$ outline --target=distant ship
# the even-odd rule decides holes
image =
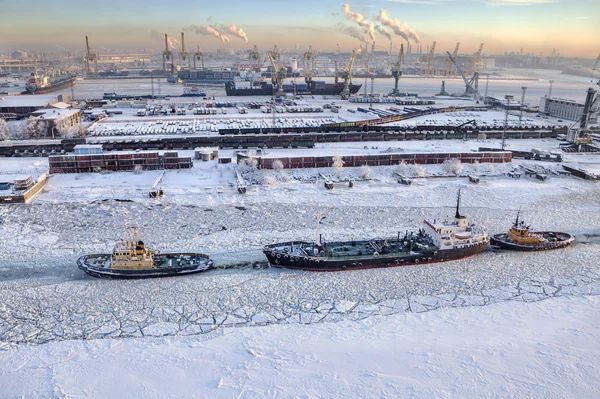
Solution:
[[[532,231],[528,225],[523,220],[519,220],[520,209],[515,221],[507,233],[497,234],[491,238],[492,245],[496,245],[508,250],[525,251],[536,251],[562,248],[570,245],[574,241],[574,237],[568,233],[558,232],[540,232]]]
[[[117,242],[111,254],[97,254],[81,256],[77,261],[78,268],[95,277],[122,278],[141,278],[171,276],[200,272],[212,268],[213,262],[207,255],[195,253],[169,253],[161,254],[156,251],[147,248],[143,242],[138,239],[138,229],[133,227],[129,229],[129,236]]]
[[[274,85],[261,80],[260,75],[256,74],[248,74],[244,77],[243,75],[234,79],[234,80],[225,84],[225,88],[227,96],[236,96],[273,95]],[[283,84],[283,91],[286,93],[294,93],[298,95],[340,95],[344,88],[344,82],[328,83],[321,81],[313,81],[309,83],[295,84]],[[358,92],[362,85],[349,84],[349,93],[354,94]]]
[[[240,72],[236,70],[222,70],[204,69],[202,70],[182,70],[178,71],[176,76],[167,77],[167,81],[170,83],[176,83],[180,82],[187,83],[225,83],[230,81],[236,77],[240,76]]]
[[[38,75],[34,72],[32,72],[25,86],[26,91],[30,94],[43,94],[74,86],[76,82],[76,75],[58,75],[47,77],[49,76]]]
[[[459,213],[460,197],[459,191],[454,221],[424,221],[423,228],[416,232],[397,233],[397,236],[384,239],[376,239],[324,242],[319,238],[318,242],[293,241],[267,245],[263,250],[271,266],[316,271],[335,271],[402,266],[455,260],[478,254],[486,248],[489,242],[489,237],[485,229],[472,223]]]
[[[181,97],[206,97],[206,94],[202,91],[196,86],[185,86],[183,89],[183,94],[182,92]]]

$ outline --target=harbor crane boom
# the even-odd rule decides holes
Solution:
[[[446,51],[447,55],[455,66],[459,74],[465,83],[466,87],[465,92],[466,95],[472,94],[476,95],[478,91],[478,79],[479,75],[478,72],[475,72],[473,77],[469,81],[465,75],[455,59],[449,51]]]
[[[267,57],[270,62],[273,69],[271,76],[271,80],[273,85],[277,87],[276,97],[282,97],[286,95],[283,89],[283,83],[285,79],[287,70],[281,66],[281,56],[276,45],[273,50],[267,53]]]
[[[349,59],[347,63],[345,64],[343,73],[344,83],[344,87],[341,93],[342,98],[347,98],[350,94],[350,85],[352,78],[352,72],[357,53],[356,54],[356,50],[353,50]]]
[[[204,58],[203,54],[200,50],[200,46],[197,46],[197,50],[195,54],[194,55],[194,69],[198,70],[197,65],[197,61],[201,61],[201,67],[203,71],[205,68],[204,62]]]
[[[261,55],[259,51],[258,50],[256,45],[255,44],[253,49],[249,54],[249,66],[252,71],[256,72],[260,72],[261,66]],[[254,65],[254,61],[256,61],[256,66]]]
[[[189,55],[185,48],[184,39],[184,32],[181,32],[181,46],[182,46],[180,55],[181,57],[181,61],[183,62],[187,61],[188,65],[188,70],[191,70],[191,60],[189,59]],[[181,62],[180,65],[181,67]]]
[[[165,32],[165,50],[163,53],[163,70],[166,76],[174,75],[173,74],[174,72],[174,68],[173,57],[172,53],[169,49],[168,40],[168,36]],[[170,75],[167,71],[167,65],[168,61],[171,61],[171,68]]]
[[[307,52],[304,53],[304,69],[305,81],[307,84],[311,83],[316,73],[316,59],[315,55],[312,50],[312,46],[310,46]]]
[[[86,70],[86,75],[89,76],[94,76],[98,75],[97,56],[95,53],[92,53],[91,48],[89,44],[88,36],[85,37],[86,41],[86,49],[87,51],[85,60]],[[93,62],[93,72],[91,71],[90,66],[90,62]]]
[[[403,44],[401,44],[398,58],[395,64],[394,63],[394,68],[392,71],[392,75],[394,79],[394,88],[390,94],[392,96],[399,96],[400,94],[398,88],[399,78],[401,77],[402,73],[401,67],[404,61],[404,51]]]

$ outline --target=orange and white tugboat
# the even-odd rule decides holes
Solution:
[[[573,243],[574,237],[568,233],[543,231],[540,232],[532,231],[529,226],[523,220],[519,220],[520,209],[514,223],[507,233],[497,234],[491,238],[491,244],[508,250],[525,251],[536,251],[563,248]]]
[[[76,263],[80,269],[95,277],[122,278],[141,278],[170,276],[200,272],[212,268],[213,262],[207,255],[196,253],[167,253],[163,254],[147,248],[143,242],[138,239],[138,231],[137,227],[130,227],[126,238],[117,242],[111,254],[95,254],[81,256]]]

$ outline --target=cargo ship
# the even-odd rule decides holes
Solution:
[[[43,94],[74,86],[76,82],[76,75],[66,75],[44,76],[38,75],[34,72],[32,72],[25,86],[27,94]]]
[[[241,76],[225,84],[225,88],[227,96],[236,96],[273,95],[274,85],[261,80],[260,75],[253,75],[249,74],[245,77]],[[344,88],[344,82],[327,83],[323,81],[312,81],[308,83],[296,84],[283,84],[283,91],[286,93],[294,93],[298,95],[340,95]],[[354,94],[358,92],[362,85],[350,84],[349,89],[350,93]]]
[[[180,97],[206,97],[206,94],[202,91],[196,86],[186,86],[183,88],[183,92]]]
[[[318,242],[293,241],[268,245],[262,248],[271,266],[312,271],[338,271],[401,266],[431,263],[455,260],[475,255],[483,251],[489,243],[489,237],[485,229],[476,225],[460,214],[460,191],[457,199],[455,219],[451,221],[424,221],[423,227],[416,232],[398,232],[397,236],[383,239],[375,239],[325,242],[318,233]],[[322,218],[317,217],[318,224]]]
[[[137,227],[130,227],[125,238],[116,243],[111,254],[95,254],[81,256],[77,261],[78,268],[90,275],[95,277],[118,278],[142,278],[172,276],[201,272],[212,268],[213,262],[207,255],[196,253],[168,253],[162,254],[146,247],[144,243],[138,239],[138,231]]]
[[[520,214],[520,209],[515,221],[507,233],[497,234],[491,238],[491,243],[504,249],[520,251],[535,251],[556,249],[565,247],[571,245],[574,240],[573,236],[567,233],[561,232],[553,232],[543,231],[539,232],[533,231],[530,228],[523,220],[519,220]]]
[[[240,77],[240,72],[236,70],[222,70],[205,69],[201,70],[182,70],[178,71],[176,76],[170,76],[166,78],[169,83],[176,83],[180,82],[185,83],[227,83],[236,77]]]

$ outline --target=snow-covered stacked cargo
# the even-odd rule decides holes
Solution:
[[[166,152],[163,157],[157,152],[126,152],[122,153],[108,153],[92,155],[65,155],[49,156],[49,174],[72,173],[86,173],[106,171],[123,171],[146,170],[169,169],[184,169],[193,167],[193,163],[191,157],[179,157],[177,152]]]

